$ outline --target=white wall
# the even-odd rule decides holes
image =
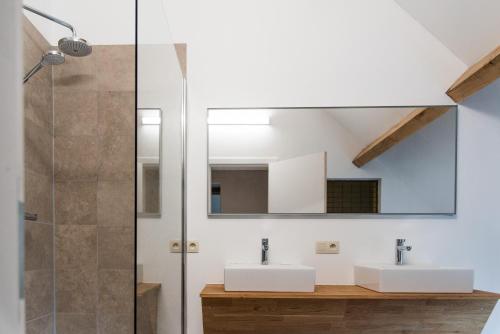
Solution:
[[[357,262],[393,261],[394,238],[402,236],[408,238],[414,247],[408,261],[470,266],[476,268],[476,287],[499,291],[500,274],[496,246],[500,214],[492,185],[498,185],[500,160],[497,154],[499,135],[497,118],[492,116],[498,109],[498,85],[490,88],[491,105],[471,109],[461,108],[459,131],[459,212],[456,218],[440,219],[411,218],[405,219],[335,220],[288,219],[270,220],[222,220],[206,219],[207,152],[205,114],[207,107],[229,107],[403,105],[448,104],[452,102],[443,94],[450,85],[467,67],[392,1],[350,0],[319,0],[233,1],[169,0],[173,39],[188,42],[189,126],[188,171],[188,238],[200,240],[201,253],[190,255],[188,259],[188,333],[195,334],[203,332],[199,293],[206,283],[222,283],[224,265],[228,261],[258,261],[259,238],[270,237],[271,261],[294,261],[316,266],[319,284],[349,284],[353,282],[352,265]],[[314,241],[326,238],[341,241],[341,255],[314,255]]]
[[[451,111],[414,135],[389,150],[361,168],[356,167],[352,161],[357,154],[373,140],[370,135],[366,138],[353,129],[363,131],[364,127],[348,126],[338,121],[336,109],[299,109],[277,110],[268,110],[271,121],[270,125],[255,126],[227,125],[209,125],[209,158],[228,158],[275,157],[280,160],[323,151],[327,151],[327,178],[350,178],[381,179],[381,213],[454,213],[455,195],[455,134],[456,115]],[[352,118],[360,123],[368,121],[366,117],[372,118],[372,127],[377,138],[386,130],[386,126],[378,126],[377,119],[384,114],[384,109],[373,109],[370,114],[361,109],[351,109]],[[387,128],[396,125],[400,117],[395,117]],[[415,108],[401,109],[400,114],[404,115]],[[210,110],[220,114],[235,111],[217,110]],[[255,112],[249,109],[248,113]]]
[[[22,73],[22,42],[20,12],[20,0],[5,0],[0,3],[0,41],[3,47],[0,51],[0,99],[1,103],[0,120],[0,258],[1,277],[0,292],[0,333],[7,333],[20,334],[24,325],[24,316],[23,301],[20,297],[20,273],[22,268],[20,249],[20,237],[23,233],[19,212],[18,201],[23,201],[23,163],[22,159],[23,145],[23,132],[22,87],[21,83]]]
[[[500,263],[499,252],[496,248],[500,234],[500,216],[499,203],[500,197],[497,192],[500,186],[500,93],[500,80],[497,81],[468,99],[460,106],[459,129],[459,182],[458,223],[463,226],[464,233],[461,239],[454,237],[452,233],[447,252],[457,253],[455,256],[467,256],[462,253],[469,253],[471,263],[476,269],[476,286],[481,289],[500,292]],[[483,333],[488,334],[500,333],[500,303],[498,303],[494,313]],[[471,247],[460,252],[456,252],[456,247],[455,239],[458,243],[463,242],[471,243]]]

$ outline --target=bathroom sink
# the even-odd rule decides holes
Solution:
[[[230,264],[225,266],[224,277],[224,286],[226,291],[256,291],[279,292],[313,292],[315,285],[315,268],[303,265],[289,264],[271,264],[267,265],[253,264]]]
[[[473,290],[473,269],[432,266],[420,265],[401,265],[375,264],[373,265],[356,265],[354,269],[355,284],[366,288],[380,292],[437,293],[471,293]]]

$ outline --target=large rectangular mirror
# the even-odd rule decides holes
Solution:
[[[161,172],[160,163],[161,159],[160,155],[161,149],[161,128],[162,114],[161,109],[148,109],[145,108],[137,110],[138,114],[137,143],[137,209],[139,217],[161,217],[161,190],[160,183],[161,179],[160,170]]]
[[[430,106],[426,107],[301,108],[249,109],[208,109],[208,212],[209,216],[287,214],[292,215],[365,214],[374,215],[389,214],[453,215],[456,211],[456,160],[457,106]]]

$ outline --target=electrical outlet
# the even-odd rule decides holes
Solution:
[[[340,246],[339,241],[320,241],[316,242],[316,253],[319,254],[338,254],[340,251]]]
[[[170,240],[169,244],[169,248],[171,253],[181,253],[182,251],[182,244],[181,240]]]
[[[199,251],[199,242],[197,241],[188,241],[187,244],[187,252],[190,253],[198,253]]]

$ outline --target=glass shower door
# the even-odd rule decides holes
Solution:
[[[184,332],[184,298],[183,294],[184,264],[184,211],[183,186],[184,160],[183,156],[185,83],[176,48],[171,39],[163,3],[159,0],[150,2],[138,2],[137,39],[137,152],[136,170],[137,246],[136,333],[180,334]]]

